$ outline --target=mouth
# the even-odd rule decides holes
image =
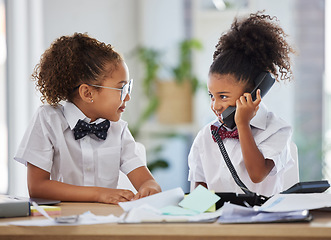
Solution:
[[[125,106],[121,106],[120,108],[119,106],[119,111],[122,112],[126,111],[125,110]]]
[[[216,116],[220,119],[222,119],[222,113],[217,111],[213,110]]]
[[[214,111],[216,112],[214,112],[220,122],[223,123],[223,120],[222,113],[218,112]]]

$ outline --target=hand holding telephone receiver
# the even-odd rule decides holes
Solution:
[[[258,77],[254,80],[255,86],[252,92],[251,91],[252,99],[254,102],[256,99],[256,92],[259,88],[261,91],[261,97],[263,98],[273,85],[275,81],[275,80],[271,75],[269,72],[261,72]],[[229,106],[221,115],[222,119],[226,126],[232,129],[236,126],[234,119],[236,108],[237,107]]]

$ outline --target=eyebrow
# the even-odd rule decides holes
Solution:
[[[227,91],[222,91],[224,92],[216,92],[216,94],[229,94],[231,92]],[[207,92],[212,93],[210,91]]]
[[[125,84],[129,82],[129,80],[121,80],[121,81],[116,84],[126,83]]]

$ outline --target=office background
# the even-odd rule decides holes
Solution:
[[[154,50],[160,55],[161,66],[157,76],[159,86],[170,82],[173,77],[171,68],[178,65],[180,56],[179,43],[186,39],[197,39],[203,48],[195,50],[191,55],[193,70],[201,85],[192,97],[183,88],[177,95],[185,98],[176,102],[184,104],[184,111],[175,114],[171,111],[157,112],[146,119],[140,127],[135,137],[147,147],[147,161],[155,167],[153,174],[164,190],[180,186],[186,191],[190,188],[187,179],[187,156],[193,140],[199,129],[214,118],[209,107],[209,98],[205,87],[208,71],[215,45],[222,32],[228,29],[235,16],[243,16],[263,9],[266,13],[277,17],[288,36],[289,41],[297,51],[297,55],[293,56],[294,78],[291,82],[276,84],[264,100],[268,107],[293,126],[294,133],[293,138],[299,149],[300,177],[302,181],[325,179],[330,179],[331,173],[331,107],[331,95],[330,64],[331,21],[330,16],[331,10],[330,1],[324,0],[198,0],[36,0],[0,0],[1,21],[0,50],[0,171],[0,193],[9,193],[23,196],[27,196],[26,177],[26,168],[13,160],[13,156],[33,114],[41,103],[30,76],[41,55],[53,40],[63,35],[70,35],[76,32],[85,32],[101,41],[112,44],[124,57],[129,67],[131,77],[135,80],[133,93],[123,117],[132,127],[137,126],[137,121],[146,107],[153,99],[144,93],[143,81],[146,71],[136,51],[139,46]],[[190,113],[190,104],[192,104],[192,116],[181,116]],[[158,165],[155,160],[162,160]]]

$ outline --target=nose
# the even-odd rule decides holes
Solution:
[[[130,94],[126,94],[126,97],[124,99],[125,102],[129,101],[131,98]]]

